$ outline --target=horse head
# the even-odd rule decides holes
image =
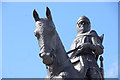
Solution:
[[[51,13],[49,8],[47,6],[46,11],[46,17],[48,18],[39,18],[39,16],[35,9],[34,9],[33,13],[33,17],[34,17],[36,23],[35,28],[34,34],[36,37],[38,41],[40,49],[40,53],[39,56],[43,59],[43,63],[47,65],[49,65],[53,63],[53,53],[55,52],[56,48],[56,38],[55,40],[56,36],[55,32],[56,33],[54,22],[53,24]]]

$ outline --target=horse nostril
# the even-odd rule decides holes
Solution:
[[[39,32],[36,32],[35,34],[36,38],[39,34]]]
[[[50,56],[50,53],[39,53],[39,55],[42,59],[44,56]]]
[[[42,59],[44,55],[43,53],[39,53],[39,55]]]
[[[40,36],[39,32],[36,32],[35,35],[37,38],[38,40],[40,37]]]

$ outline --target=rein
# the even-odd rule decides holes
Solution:
[[[69,54],[75,51],[75,53],[78,49],[82,49],[81,45],[80,47],[79,45],[78,47],[74,49],[67,52],[67,54]],[[67,62],[72,58],[78,54],[76,53],[74,54],[66,60],[65,59],[64,63],[61,64],[61,66],[65,64]]]
[[[60,71],[62,71],[65,66],[66,66],[68,61],[72,58],[78,54],[76,53],[74,54],[63,62],[64,63],[60,64],[60,68],[59,71],[54,75],[58,75]],[[79,50],[77,49],[82,49],[81,46],[78,46],[78,47],[72,50],[71,50],[68,52],[66,53],[68,54],[72,52]],[[55,76],[53,75],[50,77],[53,78]]]
[[[71,54],[69,53],[76,51],[82,47],[80,46],[78,46],[78,47],[74,49],[67,52],[67,54]]]

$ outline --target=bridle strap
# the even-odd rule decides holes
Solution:
[[[78,46],[78,47],[74,49],[67,52],[67,54],[71,54],[69,53],[76,51],[82,47],[80,46]]]
[[[66,60],[61,64],[59,65],[60,67],[58,72],[56,72],[56,74],[51,76],[52,79],[54,76],[59,74],[67,64],[68,61],[72,58],[78,54],[76,53],[74,54]],[[75,51],[75,53],[78,49],[82,49],[81,46],[78,46],[78,47],[72,50],[71,50],[68,52],[66,53],[68,54]]]
[[[60,73],[59,72],[63,70],[63,69],[67,64],[68,61],[72,58],[78,54],[76,53],[74,54],[66,60],[61,64],[60,65],[60,69],[59,70],[56,74],[56,75]],[[78,47],[72,50],[71,50],[68,52],[66,53],[68,54],[74,51],[77,51],[78,49],[82,49],[81,46],[78,46]],[[54,77],[54,76],[53,75],[53,77]]]
[[[67,62],[72,58],[78,54],[79,53],[74,53],[73,55],[68,58],[68,59],[64,61],[64,63],[60,64],[62,65],[60,66],[65,65],[66,61]],[[76,52],[78,49],[82,49],[81,45],[80,47],[79,45],[78,47],[72,50],[71,50],[68,52],[66,53],[68,54],[72,52]]]

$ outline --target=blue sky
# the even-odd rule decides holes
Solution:
[[[34,35],[35,23],[32,14],[33,9],[34,9],[38,12],[40,17],[46,17],[45,12],[46,12],[46,8],[47,6],[50,8],[52,15],[54,23],[55,23],[56,29],[63,43],[66,50],[67,51],[71,50],[70,49],[71,44],[74,39],[76,35],[76,21],[77,21],[79,17],[84,15],[88,17],[89,18],[91,22],[92,28],[93,29],[97,31],[98,35],[105,34],[103,42],[104,48],[104,55],[103,53],[104,61],[105,77],[108,78],[117,78],[118,76],[118,3],[116,2],[106,2],[108,3],[103,2],[99,3],[95,2],[88,2],[84,3],[78,2],[49,2],[20,2],[3,2],[2,5],[2,67],[2,77],[5,78],[41,78],[45,77],[47,73],[46,72],[45,66],[42,62],[41,58],[38,55],[40,51],[37,40]]]

